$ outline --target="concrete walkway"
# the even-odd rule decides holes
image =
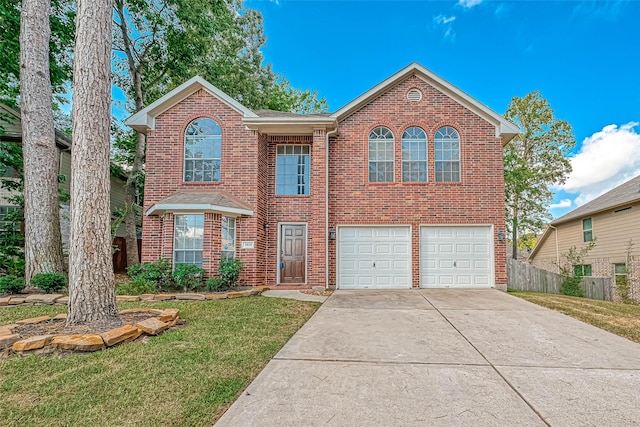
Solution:
[[[410,291],[336,291],[281,350],[219,421],[216,426],[590,426],[640,426],[640,345],[565,316],[495,290],[414,290]]]
[[[266,297],[270,297],[292,299],[304,301],[324,302],[329,298],[326,296],[307,294],[303,293],[298,290],[267,290],[269,291],[264,291],[261,295]]]

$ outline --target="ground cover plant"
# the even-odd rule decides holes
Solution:
[[[561,295],[514,291],[509,293],[533,303],[555,310],[592,325],[626,338],[640,344],[640,306],[574,297]]]
[[[91,425],[114,426],[210,426],[224,411],[293,334],[315,311],[320,304],[274,298],[251,297],[217,301],[185,302],[173,301],[159,302],[121,303],[119,308],[178,308],[187,325],[144,342],[135,342],[94,353],[63,357],[13,356],[0,361],[0,424],[10,426],[78,426]],[[62,306],[33,306],[29,307],[0,308],[0,326],[25,318],[62,313],[67,309]]]

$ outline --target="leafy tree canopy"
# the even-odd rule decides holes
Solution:
[[[74,24],[75,12],[72,0],[52,0],[50,20],[51,31],[50,50],[50,73],[53,90],[57,103],[64,103],[65,99],[61,95],[66,93],[67,83],[71,80],[72,68],[72,52],[75,30]],[[0,51],[4,57],[0,64],[0,101],[15,108],[20,90],[19,86],[20,74],[20,18],[21,0],[3,0],[0,4]]]
[[[504,116],[520,127],[520,133],[504,149],[505,196],[506,206],[507,225],[512,237],[511,242],[520,242],[518,236],[527,233],[539,233],[545,221],[551,218],[548,209],[553,197],[551,186],[564,183],[571,170],[568,154],[575,145],[575,139],[570,124],[566,121],[557,119],[548,102],[537,90],[528,94],[523,98],[513,97]],[[514,246],[513,257],[517,259],[517,253]]]

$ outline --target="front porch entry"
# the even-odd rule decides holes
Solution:
[[[279,277],[279,284],[306,284],[306,273],[307,267],[306,263],[307,241],[307,224],[281,224],[279,232],[280,236]]]

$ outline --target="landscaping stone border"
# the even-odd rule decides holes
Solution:
[[[145,294],[137,296],[117,295],[116,298],[117,302],[159,301],[175,300],[184,301],[196,301],[209,300],[228,299],[259,295],[263,292],[270,289],[266,286],[259,286],[251,289],[240,291],[232,291],[221,293],[171,293]],[[12,295],[4,297],[0,297],[0,306],[22,306],[45,305],[68,305],[69,297],[62,294],[32,294],[28,295]]]
[[[162,310],[156,309],[137,308],[133,309],[120,310],[120,314],[131,313],[149,314],[149,317],[132,325],[128,324],[99,334],[43,335],[24,338],[14,332],[19,326],[66,319],[67,314],[60,314],[53,317],[45,316],[21,320],[9,325],[0,325],[0,351],[12,351],[22,355],[51,353],[57,350],[66,350],[80,352],[92,352],[102,350],[121,343],[128,343],[144,335],[156,336],[168,329],[177,325],[180,321],[178,309],[172,308]],[[193,293],[159,294],[151,294],[136,296],[117,296],[117,301],[164,301],[168,300],[189,301],[196,301],[228,299],[259,295],[270,288],[262,286],[243,291],[234,291],[223,293],[197,294]],[[34,294],[27,296],[12,296],[0,298],[0,306],[64,305],[68,304],[68,297],[61,294]]]

